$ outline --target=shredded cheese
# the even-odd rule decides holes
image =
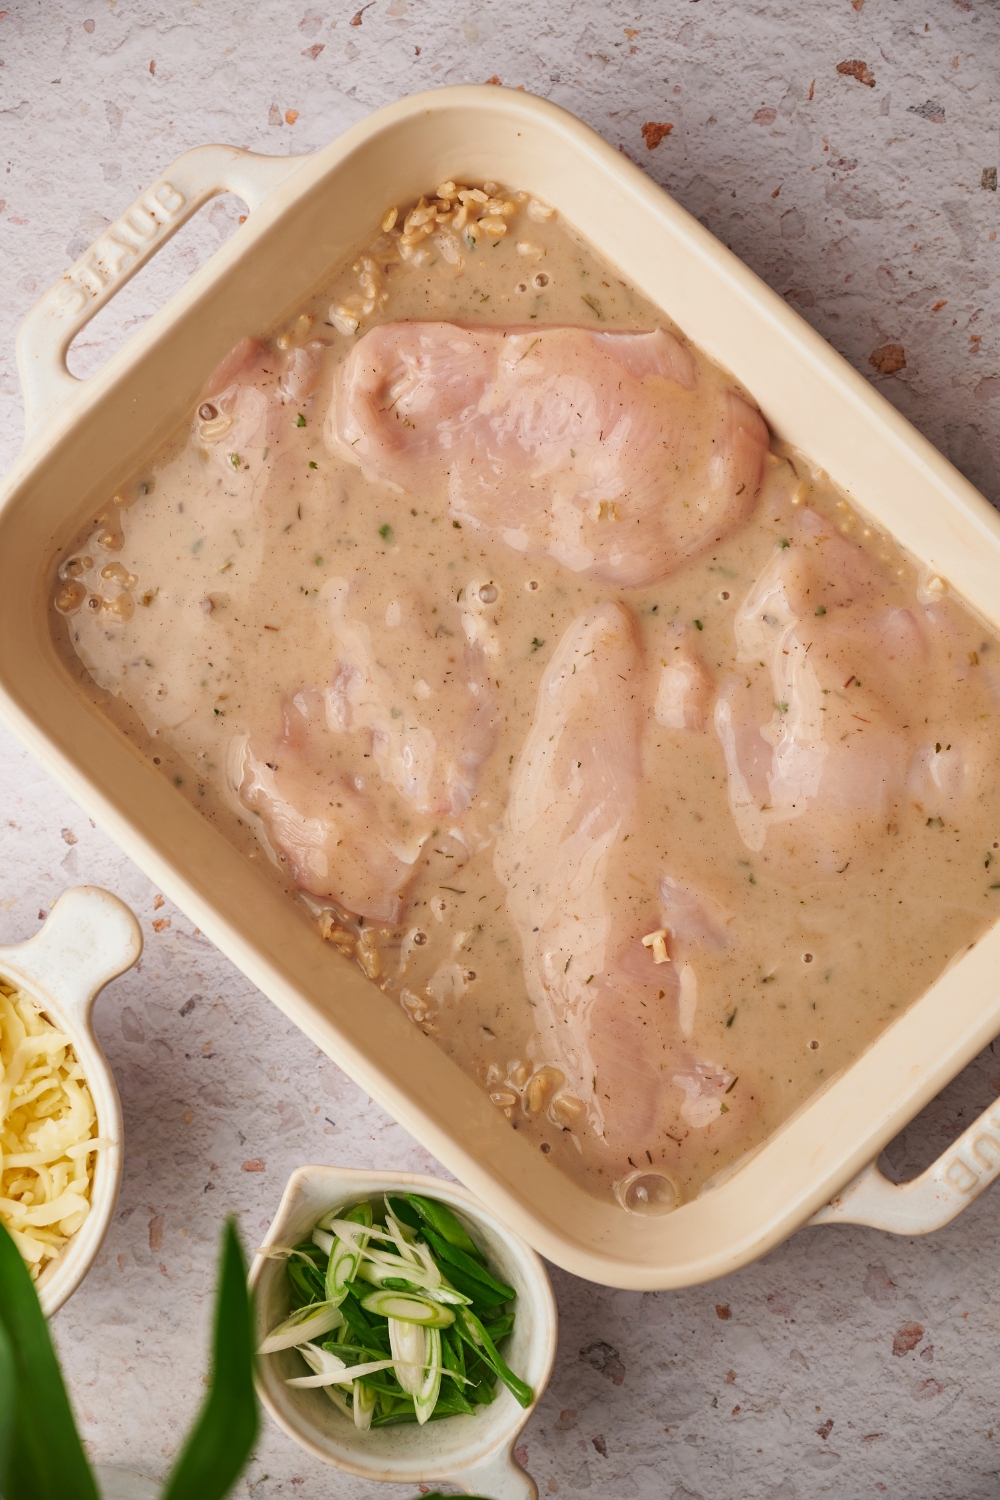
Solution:
[[[49,1022],[29,997],[0,977],[0,1219],[10,1233],[35,1279],[81,1226],[90,1209],[93,1152],[105,1143],[96,1138],[96,1112],[89,1089],[68,1037]]]

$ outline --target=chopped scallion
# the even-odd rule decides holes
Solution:
[[[294,1311],[261,1343],[262,1354],[296,1347],[311,1373],[287,1379],[290,1388],[320,1388],[359,1431],[402,1423],[422,1424],[454,1415],[471,1415],[495,1399],[498,1377],[525,1407],[534,1399],[532,1390],[507,1365],[496,1347],[514,1330],[516,1290],[496,1277],[459,1218],[439,1201],[411,1193],[328,1212],[318,1220],[309,1239],[292,1248],[270,1252],[285,1259]]]

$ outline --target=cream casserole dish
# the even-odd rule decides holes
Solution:
[[[246,332],[270,330],[360,246],[385,209],[448,177],[516,183],[551,204],[694,342],[753,392],[775,436],[806,453],[866,513],[993,625],[1000,628],[1000,518],[974,489],[775,294],[629,162],[571,116],[544,101],[493,86],[454,88],[415,97],[380,111],[310,158],[271,158],[210,146],[180,157],[38,304],[23,325],[18,354],[28,413],[27,447],[4,484],[0,514],[0,713],[44,764],[248,976],[509,1225],[560,1266],[603,1284],[648,1289],[687,1285],[725,1274],[763,1253],[809,1219],[867,1222],[913,1234],[946,1222],[1000,1170],[1000,1107],[980,1122],[916,1183],[897,1189],[868,1166],[891,1137],[1000,1029],[1000,997],[993,982],[1000,932],[993,927],[858,1059],[722,1181],[674,1213],[643,1217],[594,1199],[559,1173],[512,1130],[473,1083],[352,965],[323,944],[312,925],[157,773],[71,681],[56,653],[47,619],[56,555],[97,499],[159,446],[185,415],[209,372]],[[215,193],[238,192],[252,209],[246,224],[105,367],[85,383],[68,375],[64,353],[78,330],[179,225]]]

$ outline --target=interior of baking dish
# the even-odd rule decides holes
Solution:
[[[305,915],[173,790],[72,682],[55,651],[48,620],[54,560],[87,511],[175,429],[218,360],[248,331],[267,333],[362,243],[388,202],[405,201],[445,178],[512,182],[549,202],[709,354],[753,392],[774,432],[827,471],[854,503],[1000,628],[1000,519],[976,491],[775,294],[629,162],[563,110],[518,92],[473,86],[417,96],[369,117],[278,185],[227,244],[100,372],[71,394],[31,443],[6,483],[0,522],[0,705],[8,722],[49,769],[206,933],[271,999],[490,1206],[550,1259],[579,1274],[612,1285],[653,1288],[685,1285],[726,1273],[777,1243],[851,1178],[1000,1027],[1000,994],[993,978],[1000,952],[996,926],[865,1053],[725,1181],[670,1215],[645,1218],[594,1200],[533,1152],[467,1077],[350,963],[324,944]]]

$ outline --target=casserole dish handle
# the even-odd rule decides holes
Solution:
[[[26,439],[30,438],[63,400],[83,384],[68,371],[66,353],[80,330],[185,222],[213,197],[229,191],[241,198],[252,212],[278,183],[290,175],[306,157],[271,157],[221,145],[207,145],[188,151],[172,163],[61,277],[35,305],[22,324],[17,341],[17,362],[24,394]]]
[[[57,900],[44,926],[33,937],[15,945],[0,947],[0,972],[13,981],[25,981],[45,995],[58,998],[58,1010],[77,1026],[88,1028],[91,1005],[104,986],[134,965],[142,953],[143,935],[133,912],[118,898],[102,888],[85,886],[68,889]]]
[[[538,1490],[534,1481],[516,1460],[511,1450],[516,1437],[510,1444],[454,1476],[452,1482],[460,1484],[470,1494],[495,1497],[495,1500],[538,1500]]]
[[[807,1222],[812,1225],[836,1223],[859,1224],[899,1234],[914,1235],[931,1232],[949,1223],[1000,1174],[1000,1099],[996,1100],[923,1174],[908,1182],[894,1185],[873,1162]]]

